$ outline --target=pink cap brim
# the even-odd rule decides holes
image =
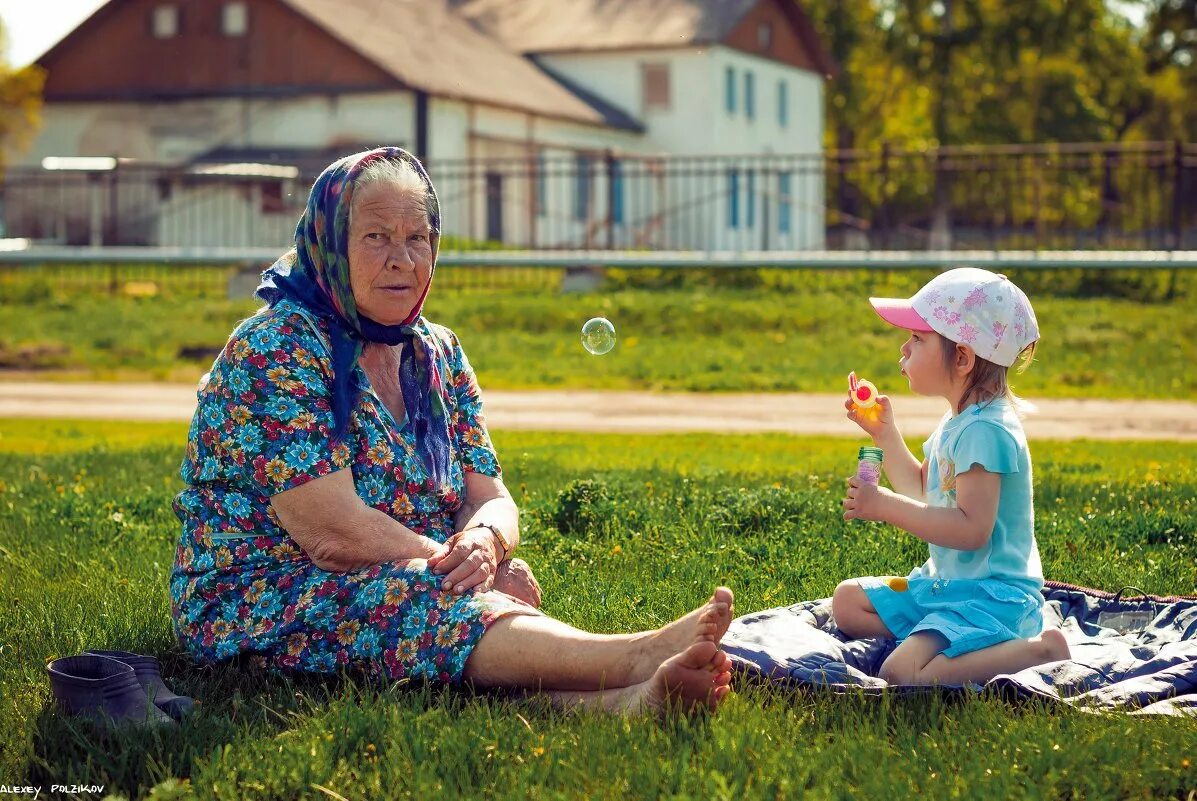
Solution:
[[[928,324],[926,320],[914,310],[910,299],[884,298],[870,298],[870,302],[879,316],[887,322],[896,327],[909,330],[922,331],[933,331],[932,326]]]

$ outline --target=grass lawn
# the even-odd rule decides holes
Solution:
[[[746,271],[732,275],[615,274],[602,292],[560,295],[548,273],[528,271],[489,287],[463,281],[450,269],[439,278],[427,307],[428,318],[452,327],[461,338],[484,387],[496,389],[577,388],[700,391],[841,391],[850,369],[893,391],[905,391],[896,366],[902,335],[879,320],[866,303],[869,294],[908,296],[933,272],[814,272]],[[256,302],[224,300],[223,280],[196,285],[193,272],[147,283],[160,294],[150,299],[126,294],[148,282],[116,280],[113,295],[107,283],[68,283],[17,274],[0,281],[0,377],[6,369],[27,377],[195,381],[207,368],[237,320],[253,312]],[[1116,282],[1107,273],[1076,271],[1014,275],[1034,301],[1043,335],[1037,363],[1014,383],[1018,391],[1031,397],[1191,398],[1197,395],[1197,328],[1197,275],[1182,273],[1174,285],[1168,271],[1137,272]],[[616,350],[598,359],[579,345],[580,325],[594,315],[610,318],[619,333]]]
[[[948,701],[937,697],[872,700],[741,687],[715,718],[658,722],[556,712],[539,705],[412,685],[380,686],[345,680],[263,678],[190,667],[172,638],[167,584],[178,527],[169,507],[185,435],[184,425],[0,421],[0,784],[104,784],[107,792],[159,798],[758,798],[1192,798],[1197,788],[1197,720],[1099,715],[984,698]],[[923,559],[926,546],[892,528],[844,524],[837,513],[843,477],[853,469],[856,441],[826,438],[592,435],[500,432],[496,438],[509,485],[525,513],[523,552],[544,585],[546,611],[572,624],[601,631],[630,631],[658,625],[696,606],[722,581],[736,589],[739,614],[828,594],[842,577],[907,569]],[[1134,585],[1150,593],[1197,594],[1197,444],[1140,443],[1033,442],[1041,551],[1049,578],[1106,588]],[[203,701],[198,713],[167,738],[134,731],[98,733],[53,713],[44,661],[91,648],[121,648],[161,656],[170,686]]]

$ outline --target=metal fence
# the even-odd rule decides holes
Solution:
[[[428,167],[441,197],[446,249],[500,248],[732,252],[757,251],[886,250],[1197,249],[1197,144],[1149,143],[1066,144],[827,152],[822,154],[684,157],[581,152],[567,159],[545,157],[533,149],[522,159],[429,162]],[[5,235],[46,245],[179,247],[184,248],[281,247],[289,241],[313,177],[282,165],[154,165],[115,161],[109,170],[9,169],[0,185],[0,215]]]

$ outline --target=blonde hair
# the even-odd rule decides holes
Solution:
[[[959,408],[962,409],[974,403],[987,403],[1000,398],[1009,401],[1020,416],[1036,411],[1035,405],[1016,395],[1009,386],[1008,373],[1012,369],[1021,374],[1030,366],[1037,348],[1037,341],[1026,346],[1019,354],[1014,365],[1007,367],[975,355],[974,366],[966,378],[965,387],[959,402]],[[947,337],[940,335],[942,354],[945,367],[950,369],[955,362],[957,343]]]

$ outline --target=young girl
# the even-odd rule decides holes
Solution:
[[[1033,531],[1031,458],[1017,411],[1020,402],[1009,389],[1006,371],[1021,358],[1028,365],[1040,333],[1027,296],[1004,276],[980,269],[962,267],[937,276],[909,299],[869,299],[882,319],[910,333],[901,350],[900,368],[915,393],[944,397],[952,408],[922,447],[926,458],[920,463],[903,443],[888,396],[879,396],[880,415],[857,415],[850,400],[845,403],[849,415],[884,451],[884,469],[894,491],[849,479],[844,518],[888,522],[929,543],[930,559],[906,577],[864,577],[841,582],[833,596],[833,615],[839,629],[851,637],[890,637],[901,642],[881,667],[880,677],[891,684],[980,683],[998,675],[1069,657],[1068,645],[1059,630],[1042,631],[1042,570]]]

